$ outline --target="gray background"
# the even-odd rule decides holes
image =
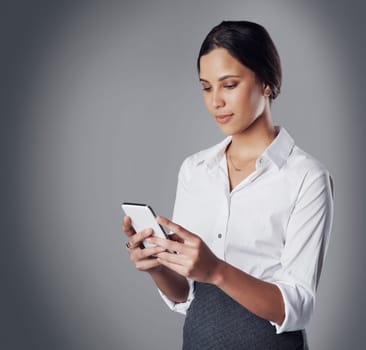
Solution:
[[[364,150],[362,137],[365,133],[364,109],[365,49],[362,1],[347,2],[210,0],[195,1],[140,0],[128,2],[51,2],[23,1],[1,2],[1,145],[1,251],[0,348],[6,349],[180,349],[183,316],[170,312],[165,306],[147,275],[134,270],[123,247],[125,240],[120,231],[122,201],[148,202],[159,214],[171,216],[179,165],[186,156],[221,140],[222,136],[204,108],[194,63],[199,47],[209,29],[224,19],[247,19],[262,23],[270,32],[280,52],[284,73],[283,92],[273,106],[274,122],[285,126],[302,148],[323,161],[333,174],[336,190],[336,213],[332,238],[318,294],[317,307],[308,331],[312,349],[360,349],[365,331],[365,274],[364,270],[365,224]]]

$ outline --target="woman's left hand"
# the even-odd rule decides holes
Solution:
[[[203,241],[201,238],[167,219],[159,216],[157,220],[159,224],[169,229],[169,230],[175,234],[170,235],[170,239],[164,239],[154,236],[147,239],[150,242],[171,251],[174,251],[175,253],[164,252],[157,254],[157,258],[161,264],[183,276],[188,277],[196,281],[210,283],[214,283],[221,260],[217,258]]]

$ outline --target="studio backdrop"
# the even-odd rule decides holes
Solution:
[[[299,146],[323,162],[331,172],[335,185],[335,220],[327,258],[320,283],[315,314],[308,328],[311,349],[324,350],[360,349],[366,329],[364,320],[366,291],[364,266],[365,228],[364,110],[365,44],[363,24],[364,2],[328,1],[289,1],[203,0],[197,1],[137,1],[67,2],[14,1],[2,6],[1,88],[2,220],[2,266],[0,348],[5,349],[127,349],[180,349],[184,317],[168,310],[148,276],[134,269],[124,248],[125,240],[120,228],[122,220],[121,201],[147,202],[160,214],[171,218],[179,167],[185,157],[220,141],[223,137],[205,109],[196,71],[196,59],[201,42],[212,27],[223,20],[249,20],[261,23],[270,32],[282,58],[283,84],[281,95],[273,102],[273,123],[285,126]]]

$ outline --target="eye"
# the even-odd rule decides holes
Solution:
[[[211,91],[211,87],[207,86],[203,86],[201,87],[202,91],[208,92]]]
[[[224,88],[229,89],[233,89],[239,84],[235,83],[228,83],[224,85]]]

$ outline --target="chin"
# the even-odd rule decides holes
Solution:
[[[221,127],[219,128],[223,135],[228,136],[232,136],[235,132],[234,133],[231,129],[230,131],[230,128]]]
[[[220,125],[219,127],[222,133],[226,136],[231,136],[236,134],[240,134],[244,132],[247,129],[245,128],[241,128],[235,127],[228,125]]]

